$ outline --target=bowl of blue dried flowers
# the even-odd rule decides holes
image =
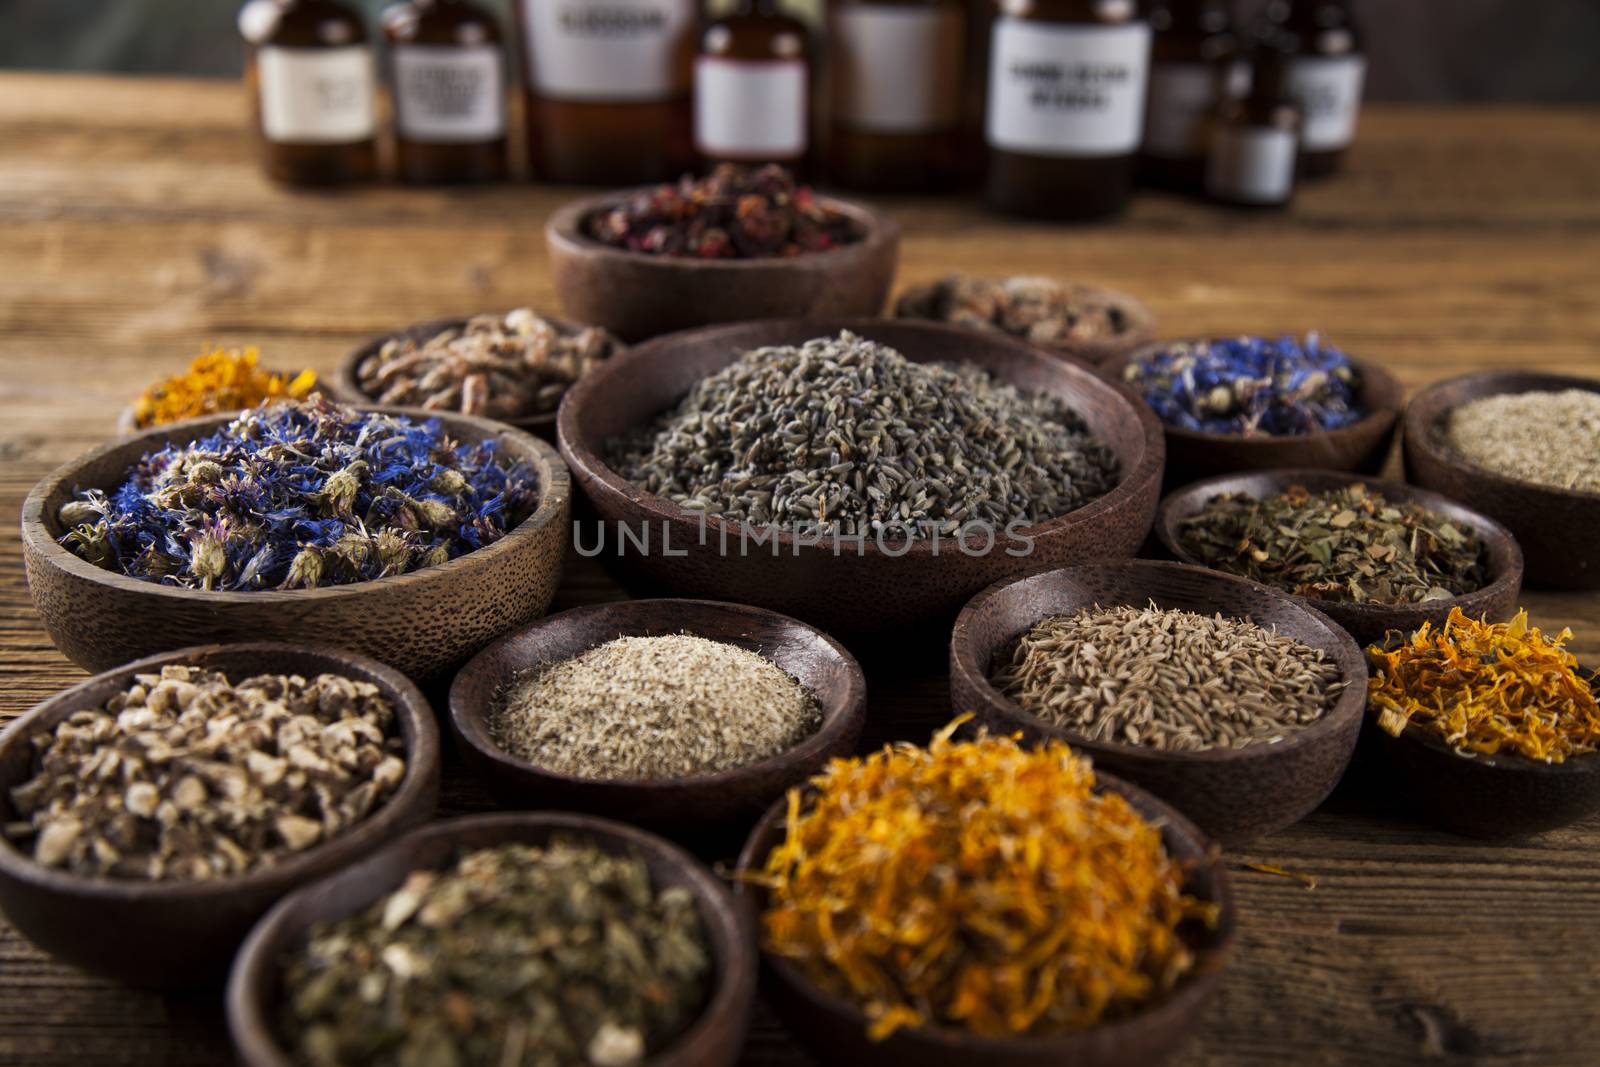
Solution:
[[[348,407],[315,398],[173,424],[102,447],[58,469],[35,487],[23,505],[22,530],[30,593],[56,644],[71,660],[93,671],[199,641],[284,640],[346,648],[375,658],[421,680],[439,675],[494,638],[541,614],[555,593],[570,532],[570,479],[553,447],[503,424],[468,416]]]

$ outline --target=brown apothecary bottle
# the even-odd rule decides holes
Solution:
[[[1150,25],[1140,17],[1136,0],[997,0],[991,35],[989,88],[985,129],[988,148],[987,200],[997,210],[1036,218],[1086,219],[1120,212],[1130,197],[1143,124],[1151,41]]]
[[[1322,177],[1339,171],[1354,137],[1359,117],[1367,66],[1359,28],[1348,0],[1274,0],[1267,8],[1267,21],[1282,37],[1282,46],[1290,50],[1289,89],[1301,108],[1302,120],[1299,172],[1302,177]]]
[[[246,44],[246,84],[251,100],[264,168],[272,179],[292,184],[325,185],[371,180],[376,174],[376,72],[365,26],[358,12],[336,0],[254,0],[239,10],[239,27]]]
[[[962,157],[962,109],[968,12],[966,0],[834,0],[829,7],[829,68],[833,91],[829,129],[828,159],[831,178],[842,185],[882,191],[929,191],[949,188],[958,182]]]
[[[1291,93],[1289,57],[1276,42],[1262,41],[1255,47],[1250,63],[1250,89],[1244,97],[1231,96],[1218,103],[1213,117],[1204,185],[1207,196],[1219,202],[1246,208],[1284,208],[1291,202],[1295,187],[1302,114]]]
[[[697,155],[708,164],[727,162],[746,164],[779,163],[797,171],[805,169],[810,150],[812,58],[807,25],[785,13],[778,0],[739,0],[730,14],[711,21],[702,32],[694,72],[694,142]]]
[[[1208,121],[1225,96],[1242,94],[1248,86],[1248,69],[1241,55],[1228,7],[1224,0],[1158,0],[1150,15],[1154,34],[1149,88],[1139,174],[1148,184],[1186,191],[1200,190],[1206,169]]]
[[[493,17],[469,0],[408,0],[385,9],[381,24],[389,48],[389,65],[394,107],[396,166],[402,181],[419,184],[485,182],[503,179],[507,171],[507,136],[505,58],[501,33]]]
[[[692,166],[690,85],[698,18],[696,0],[514,0],[522,54],[524,97],[529,162],[533,177],[558,182],[601,184],[639,184],[675,178]]]

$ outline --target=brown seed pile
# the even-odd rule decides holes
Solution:
[[[1445,430],[1450,447],[1469,462],[1506,477],[1557,489],[1600,494],[1600,392],[1571,389],[1557,392],[1545,391],[1488,396],[1465,404],[1449,413]]]
[[[1282,741],[1289,733],[1315,722],[1331,707],[1346,684],[1337,665],[1319,650],[1246,621],[1159,608],[1094,608],[1041,620],[995,657],[990,682],[1027,711],[1050,724],[1098,741],[1136,744],[1164,751],[1234,748]]]
[[[137,674],[134,685],[99,709],[81,710],[36,739],[34,776],[11,792],[12,803],[23,820],[3,826],[5,836],[45,866],[83,875],[156,880],[208,880],[242,875],[265,868],[342,833],[369,816],[397,789],[407,769],[394,709],[374,685],[327,673],[314,678],[264,674],[232,685],[223,673],[171,664],[156,674]]]
[[[490,725],[493,741],[510,754],[549,771],[584,778],[627,780],[671,779],[725,771],[771,758],[803,741],[818,729],[822,717],[815,697],[774,663],[747,649],[687,634],[617,638],[574,658],[522,675],[509,686]]]
[[[363,392],[381,404],[408,406],[504,419],[553,413],[568,387],[613,352],[617,343],[604,329],[589,327],[571,332],[523,307],[504,315],[479,315],[468,320],[464,327],[450,328],[423,340],[410,335],[391,339],[357,366],[357,377]]]
[[[896,317],[951,323],[973,329],[1003,332],[1046,346],[1113,339],[1130,330],[1134,324],[1133,316],[1111,294],[1090,287],[1063,283],[1047,277],[1017,276],[996,280],[955,273],[938,281],[908,289],[896,303]]]

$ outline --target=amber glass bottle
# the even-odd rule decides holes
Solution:
[[[1268,21],[1285,33],[1283,44],[1294,52],[1290,61],[1289,88],[1302,110],[1300,173],[1303,177],[1318,177],[1337,172],[1353,139],[1359,117],[1367,64],[1358,28],[1347,0],[1276,0],[1268,6]]]
[[[468,0],[409,0],[386,9],[381,25],[389,45],[395,116],[395,138],[398,172],[403,181],[422,184],[494,181],[505,177],[507,152],[505,62],[500,32],[492,16]]]
[[[1263,40],[1253,52],[1250,69],[1251,86],[1246,96],[1227,98],[1218,104],[1212,127],[1205,180],[1206,195],[1221,202],[1252,208],[1280,208],[1290,204],[1295,187],[1301,115],[1290,88],[1290,61],[1279,43]]]
[[[1228,7],[1224,0],[1159,0],[1150,15],[1154,32],[1149,92],[1140,168],[1141,177],[1152,184],[1189,191],[1200,189],[1206,165],[1206,140],[1209,117],[1225,95],[1242,93],[1247,87],[1248,69],[1241,58]]]
[[[690,84],[698,15],[695,0],[515,0],[518,23],[524,45],[525,101],[529,161],[535,177],[555,181],[600,184],[635,184],[674,178],[692,166]]]
[[[956,182],[960,162],[964,49],[967,13],[965,0],[835,0],[829,12],[830,70],[833,91],[828,152],[830,175],[839,184],[870,189],[904,191],[948,188]]]
[[[240,9],[239,26],[247,46],[246,83],[251,99],[265,168],[270,177],[283,182],[312,185],[335,184],[372,179],[376,172],[375,66],[363,20],[352,8],[335,0],[259,0]]]
[[[811,123],[809,31],[804,23],[784,13],[777,0],[741,0],[731,13],[706,25],[695,64],[694,138],[696,151],[705,162],[779,163],[802,170],[809,152]]]
[[[1151,42],[1150,25],[1139,16],[1136,0],[998,0],[992,31],[986,137],[989,148],[987,198],[999,210],[1031,216],[1066,219],[1099,217],[1122,210],[1129,198],[1142,131]]]

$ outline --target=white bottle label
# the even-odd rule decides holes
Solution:
[[[1151,68],[1143,150],[1148,155],[1164,159],[1183,159],[1203,157],[1206,150],[1206,130],[1209,113],[1218,100],[1217,65],[1195,62],[1155,63]],[[1248,91],[1250,67],[1242,61],[1229,66],[1226,76],[1226,91],[1233,96],[1241,96]]]
[[[1120,156],[1137,150],[1141,139],[1151,38],[1148,23],[1109,26],[1060,25],[1025,21],[1012,16],[1001,16],[994,25],[987,127],[989,145],[1002,150],[1058,157]]]
[[[268,140],[287,143],[332,144],[364,141],[375,136],[374,67],[371,53],[365,45],[329,49],[268,46],[258,50],[257,61],[262,129]]]
[[[1361,56],[1303,58],[1295,60],[1290,70],[1289,83],[1290,92],[1300,103],[1303,113],[1302,137],[1306,149],[1321,151],[1338,150],[1347,147],[1353,140],[1360,109],[1367,61]]]
[[[497,46],[465,47],[407,45],[394,50],[395,101],[399,134],[409,140],[442,143],[469,143],[496,140],[505,135],[503,60]]]
[[[1298,143],[1295,131],[1272,128],[1227,126],[1216,131],[1208,160],[1206,180],[1207,191],[1219,199],[1249,204],[1276,204],[1287,200],[1292,191]]]
[[[695,65],[695,143],[701,154],[739,159],[788,159],[804,154],[807,143],[807,70],[804,60],[745,61],[702,56]]]
[[[836,12],[833,21],[835,112],[840,121],[862,129],[886,133],[918,133],[951,128],[960,122],[964,17],[961,9],[945,5],[932,8],[885,5],[858,7]]]
[[[686,48],[697,16],[695,0],[522,0],[526,14],[529,84],[541,95],[578,101],[611,102],[640,102],[666,99],[686,92],[686,61],[681,61],[679,51]]]

